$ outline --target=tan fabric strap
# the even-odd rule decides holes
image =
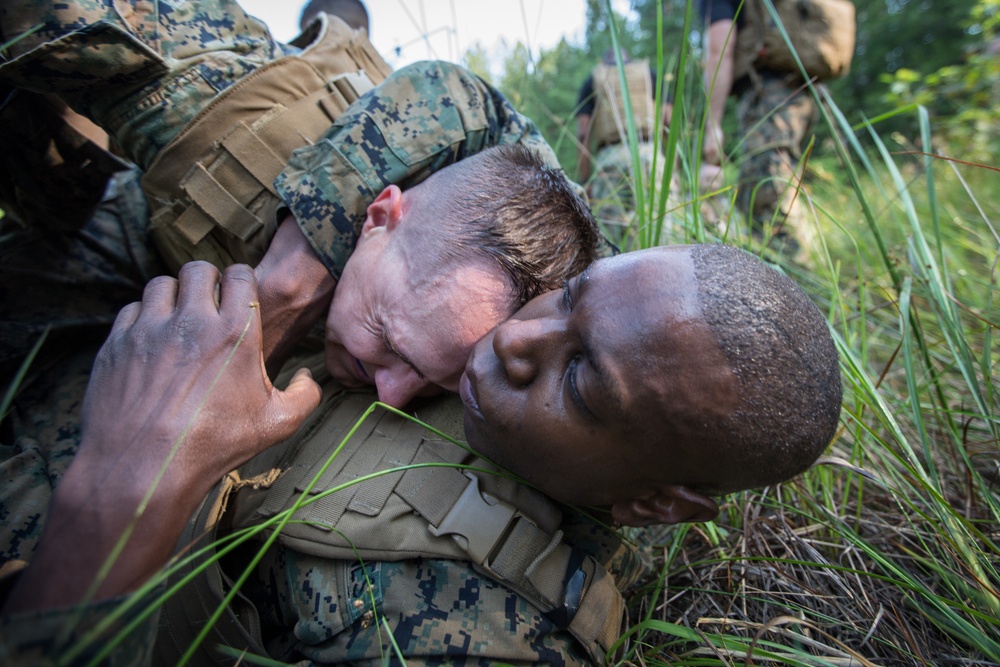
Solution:
[[[314,25],[309,45],[300,53],[269,62],[225,90],[205,108],[165,147],[160,150],[142,180],[151,203],[151,235],[172,270],[193,259],[204,259],[222,267],[235,262],[258,263],[277,227],[276,212],[281,203],[272,184],[294,151],[317,141],[352,102],[379,83],[392,71],[360,31],[354,31],[338,19],[324,17]]]
[[[594,559],[566,544],[560,531],[550,534],[543,531],[511,504],[480,491],[478,474],[442,467],[408,470],[396,491],[430,522],[429,531],[436,536],[451,535],[479,568],[533,602],[556,624],[568,630],[585,645],[595,660],[601,663],[623,628],[624,602],[612,579]]]

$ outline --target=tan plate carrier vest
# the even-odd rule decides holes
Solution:
[[[184,263],[196,259],[206,260],[222,268],[237,262],[256,264],[263,255],[277,227],[276,210],[281,203],[272,184],[295,149],[315,143],[352,102],[386,78],[392,70],[368,41],[365,31],[354,31],[338,18],[322,15],[293,45],[306,44],[301,53],[272,61],[231,86],[195,117],[156,157],[141,182],[151,204],[151,235],[173,272]]]
[[[625,99],[620,80],[617,64],[602,64],[596,66],[592,73],[592,79],[595,98],[595,105],[592,134],[596,140],[598,148],[609,144],[624,143],[626,135],[625,110]],[[625,78],[637,134],[641,140],[648,140],[653,134],[656,120],[653,94],[654,90],[648,60],[642,59],[624,63]]]
[[[272,520],[307,498],[277,536],[287,547],[315,556],[357,562],[393,561],[421,557],[470,561],[477,571],[522,595],[583,645],[594,662],[601,665],[627,623],[623,599],[604,563],[568,544],[559,528],[562,511],[543,494],[496,473],[497,468],[420,424],[378,407],[351,436],[350,432],[372,403],[372,394],[339,393],[326,396],[311,423],[307,423],[294,438],[265,452],[222,481],[205,500],[178,544],[205,543],[223,532]],[[210,619],[232,583],[215,563],[165,603],[153,664],[174,665],[201,629],[191,619]],[[232,659],[213,649],[218,643],[265,656],[255,607],[238,596],[220,619],[190,665],[232,664]],[[436,400],[416,415],[449,434],[462,434],[462,406],[458,400]],[[602,552],[613,554],[621,536],[609,529],[601,530]],[[332,492],[367,475],[420,464],[376,476]],[[194,572],[200,563],[189,563],[172,580]],[[331,452],[350,434],[341,451],[331,459]]]
[[[842,77],[848,73],[855,48],[856,27],[855,8],[852,0],[773,0],[775,10],[808,76],[820,80]],[[800,69],[784,38],[761,0],[746,0],[743,5],[744,25],[738,30],[734,67],[734,81],[752,73],[755,65],[781,72],[800,73]]]

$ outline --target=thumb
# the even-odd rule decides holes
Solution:
[[[277,441],[290,437],[319,404],[322,396],[321,388],[315,381],[307,368],[301,368],[294,375],[284,391],[274,391],[267,405],[267,418],[264,422],[273,426],[271,435]]]

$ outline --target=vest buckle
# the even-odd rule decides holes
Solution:
[[[497,547],[507,535],[515,517],[519,514],[514,506],[489,494],[480,492],[478,477],[466,470],[463,474],[471,480],[455,503],[436,527],[431,523],[427,527],[434,536],[450,535],[477,565],[485,566]]]

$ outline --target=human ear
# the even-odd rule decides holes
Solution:
[[[402,213],[402,192],[397,185],[388,185],[367,208],[367,218],[362,228],[362,236],[379,227],[384,227],[388,230],[394,229],[401,219]]]
[[[718,516],[719,510],[717,503],[710,498],[687,487],[678,485],[667,485],[651,493],[627,500],[615,502],[612,506],[612,517],[621,524],[639,527],[657,524],[673,524],[685,522],[709,522]]]

